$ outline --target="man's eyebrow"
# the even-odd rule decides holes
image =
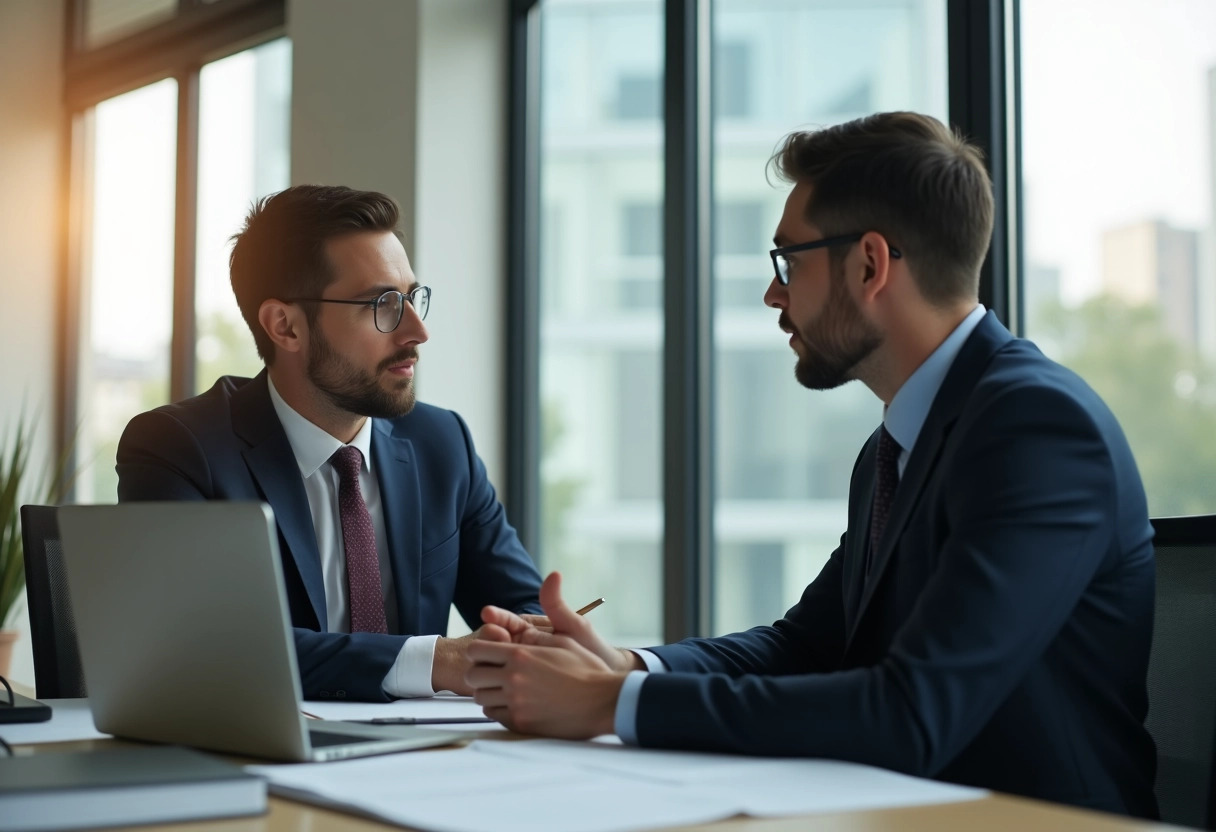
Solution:
[[[393,291],[399,291],[398,286],[385,284],[368,288],[363,292],[358,295],[358,297],[365,297],[369,299],[375,299],[386,292]],[[411,283],[407,289],[403,291],[403,294],[409,294],[420,285],[416,280]]]
[[[775,247],[780,248],[785,246],[786,244],[782,235],[778,234],[774,236],[773,240]]]

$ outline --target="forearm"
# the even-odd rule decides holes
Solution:
[[[457,638],[439,637],[435,643],[434,656],[432,665],[431,682],[432,687],[436,692],[445,690],[464,695],[470,695],[472,690],[464,679],[471,664],[468,655],[468,641],[470,636]]]

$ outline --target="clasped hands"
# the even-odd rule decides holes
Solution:
[[[585,739],[614,732],[615,705],[626,673],[643,665],[633,653],[610,646],[595,633],[591,623],[571,609],[561,597],[561,575],[555,572],[546,577],[540,591],[540,603],[547,617],[522,616],[491,605],[482,609],[483,624],[466,650],[472,663],[464,679],[484,713],[514,731],[570,739]]]

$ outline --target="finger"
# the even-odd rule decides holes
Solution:
[[[481,612],[482,621],[487,624],[493,624],[502,628],[511,633],[521,632],[530,625],[517,614],[493,605],[486,605]]]
[[[467,657],[476,664],[484,664],[496,666],[502,666],[507,662],[516,648],[514,644],[478,639],[469,643],[467,650]]]
[[[512,639],[511,633],[502,627],[495,624],[485,624],[475,632],[476,639],[493,642],[506,643],[510,643]]]
[[[541,605],[550,619],[555,630],[559,632],[580,632],[585,625],[584,620],[579,616],[566,604],[561,595],[561,574],[555,571],[549,574],[544,581],[539,594]]]
[[[552,625],[548,616],[531,614],[521,614],[519,617],[525,622],[534,627],[552,629]]]
[[[509,709],[504,706],[483,707],[483,714],[487,717],[496,720],[508,728],[514,730],[511,723]]]
[[[495,688],[501,688],[505,682],[506,672],[502,667],[482,664],[475,664],[467,670],[464,677],[467,684],[476,690]]]
[[[488,707],[501,708],[505,708],[507,704],[507,693],[501,688],[485,688],[475,690],[473,697],[476,704],[483,706],[483,709]]]
[[[517,638],[517,643],[521,644],[551,647],[567,647],[575,642],[567,636],[556,635],[552,632],[534,628],[521,634]]]

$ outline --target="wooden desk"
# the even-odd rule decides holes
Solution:
[[[1138,821],[1102,813],[1090,812],[1038,801],[996,794],[982,800],[924,807],[802,816],[778,819],[735,818],[711,824],[677,828],[689,832],[802,832],[812,825],[819,832],[877,832],[882,829],[904,832],[1021,832],[1047,830],[1067,830],[1071,832],[1141,832],[1145,830],[1176,830],[1180,827]],[[155,826],[130,827],[137,832],[326,832],[388,832],[398,827],[272,796],[269,800],[269,811],[265,816],[226,821],[206,821]],[[114,739],[18,746],[18,750],[40,753],[97,748],[120,744]],[[442,749],[419,753],[444,753]]]

